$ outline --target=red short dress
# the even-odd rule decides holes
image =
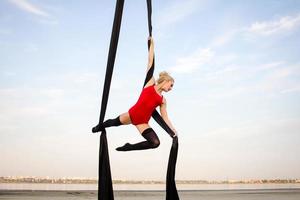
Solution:
[[[138,100],[134,106],[129,109],[129,114],[133,125],[148,123],[154,110],[157,106],[161,105],[163,101],[163,96],[159,95],[156,91],[154,87],[154,85],[153,85],[143,89]]]

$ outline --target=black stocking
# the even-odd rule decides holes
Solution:
[[[120,117],[118,116],[117,118],[113,119],[106,120],[103,124],[98,124],[97,126],[93,127],[92,132],[95,133],[101,131],[105,130],[103,129],[105,128],[113,126],[118,126],[122,125],[121,120],[120,122]]]
[[[160,145],[160,142],[158,137],[152,128],[149,128],[143,131],[142,136],[147,140],[145,141],[134,144],[131,144],[127,143],[123,146],[116,149],[118,151],[125,151],[138,150],[142,150],[156,148]]]

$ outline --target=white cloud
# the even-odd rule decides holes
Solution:
[[[299,83],[300,69],[298,64],[289,64],[283,61],[275,61],[273,62],[255,65],[247,64],[234,64],[234,60],[232,60],[233,63],[228,63],[220,64],[222,59],[222,55],[215,55],[212,60],[204,65],[201,69],[201,74],[195,78],[196,82],[202,85],[215,88],[216,90],[207,92],[206,96],[210,99],[219,100],[238,96],[242,94],[248,95],[249,94],[263,94],[267,96],[274,96],[286,93],[295,93],[300,91]]]
[[[35,5],[34,5],[26,0],[9,0],[9,2],[10,2],[22,10],[32,14],[44,17],[49,17],[49,14],[40,8],[39,8]]]
[[[293,17],[291,16],[284,16],[277,20],[269,21],[254,22],[249,26],[245,26],[238,29],[234,29],[225,31],[223,31],[222,35],[218,36],[214,38],[209,46],[214,48],[222,46],[230,42],[236,38],[243,38],[250,39],[246,37],[250,35],[247,34],[262,36],[269,36],[273,34],[276,34],[294,30],[295,29],[299,26],[300,26],[300,14],[297,15]]]
[[[271,21],[267,21],[257,22],[253,23],[250,27],[246,29],[248,32],[260,35],[267,36],[274,34],[292,30],[299,26],[300,24],[300,14],[297,15],[293,17],[291,16],[285,16],[279,19],[280,20]]]
[[[251,76],[253,77],[264,76],[259,80],[251,84],[253,85],[249,87],[250,90],[250,87],[253,92],[262,92],[267,95],[268,94],[274,95],[278,94],[282,94],[292,92],[298,92],[299,90],[299,86],[298,88],[299,83],[300,69],[298,64],[289,64],[281,63],[283,64],[269,63],[271,64],[266,64],[263,66],[270,66],[274,65],[274,66],[270,68],[269,67],[267,71],[263,69],[262,70],[254,69],[252,74]]]
[[[174,72],[177,73],[191,73],[195,71],[201,67],[201,65],[208,63],[214,56],[214,52],[210,49],[209,48],[203,49],[199,48],[201,49],[198,49],[190,55],[180,58],[177,59],[176,62],[175,66],[171,67],[169,70]]]

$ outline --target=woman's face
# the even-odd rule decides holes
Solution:
[[[163,90],[164,92],[168,92],[168,91],[172,90],[174,83],[173,81],[166,81],[164,85],[163,86]]]

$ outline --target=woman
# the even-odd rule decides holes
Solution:
[[[91,130],[93,133],[101,131],[108,127],[132,124],[135,125],[138,130],[141,134],[146,140],[135,144],[131,144],[127,143],[123,146],[115,150],[122,151],[141,150],[153,148],[157,148],[160,143],[159,139],[153,129],[149,125],[148,123],[154,110],[158,106],[160,106],[160,112],[162,117],[167,124],[173,131],[175,133],[174,137],[178,134],[170,121],[167,114],[166,105],[167,104],[166,99],[162,96],[162,92],[169,92],[173,87],[174,83],[174,79],[166,72],[161,72],[157,81],[156,82],[153,76],[145,85],[137,102],[134,106],[130,108],[128,112],[122,114],[116,118],[107,120],[103,124],[99,124]],[[154,53],[153,52],[153,41],[151,37],[149,38],[150,42],[149,57],[148,67],[147,71],[151,68],[153,60]]]

